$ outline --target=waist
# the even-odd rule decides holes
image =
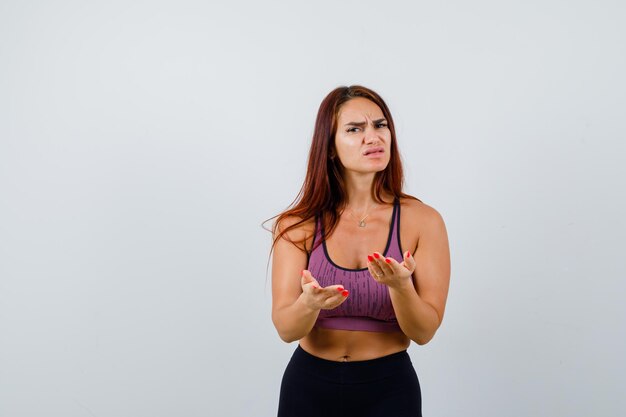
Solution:
[[[301,347],[314,356],[328,360],[342,362],[346,361],[350,362],[374,359],[399,352],[408,348],[411,340],[402,332],[381,332],[363,331],[343,330],[314,327],[309,334],[300,340]]]
[[[359,383],[368,382],[385,379],[397,374],[413,370],[413,367],[407,349],[380,357],[368,360],[345,362],[333,361],[318,357],[308,352],[299,344],[291,357],[291,364],[296,365],[302,370],[318,378],[325,379],[333,383]]]

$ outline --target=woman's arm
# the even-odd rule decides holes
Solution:
[[[421,224],[417,250],[413,256],[404,254],[404,260],[401,265],[391,258],[389,263],[385,262],[384,258],[374,259],[379,271],[384,272],[384,277],[378,280],[388,285],[391,299],[398,322],[404,333],[412,340],[421,345],[428,343],[433,337],[442,322],[448,293],[450,276],[450,256],[448,240],[445,224],[440,214],[433,208],[425,205],[420,211],[423,220]],[[408,274],[407,269],[413,273]]]
[[[337,291],[341,287],[337,285],[321,288],[309,271],[304,270],[307,265],[307,253],[282,236],[275,244],[272,262],[272,321],[281,339],[286,342],[296,341],[307,335],[313,327],[320,311],[323,308],[334,308],[341,304],[347,297],[347,291]],[[304,227],[299,227],[288,232],[288,237],[295,242],[300,241],[305,235]],[[282,230],[297,221],[292,218],[286,220],[284,225],[280,224],[276,231]]]

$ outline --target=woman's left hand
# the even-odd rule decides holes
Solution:
[[[398,263],[394,258],[386,258],[377,251],[372,255],[368,255],[368,269],[373,278],[378,282],[386,285],[390,287],[399,288],[411,283],[411,278],[416,266],[415,260],[412,256],[408,250],[404,255],[404,259],[402,263]]]

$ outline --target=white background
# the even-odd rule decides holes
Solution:
[[[406,190],[438,210],[447,222],[452,258],[452,278],[445,319],[433,342],[409,350],[422,385],[424,416],[626,416],[625,318],[625,224],[626,7],[622,1],[558,1],[350,2],[70,1],[5,1],[0,2],[0,415],[4,417],[275,416],[282,372],[296,344],[283,344],[272,326],[268,256],[270,237],[260,223],[288,207],[301,186],[317,108],[326,94],[338,85],[363,84],[383,95],[394,117],[406,172]]]

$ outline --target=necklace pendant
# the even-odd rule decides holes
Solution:
[[[359,227],[365,227],[366,225],[365,221],[363,220],[362,219],[359,223]]]

